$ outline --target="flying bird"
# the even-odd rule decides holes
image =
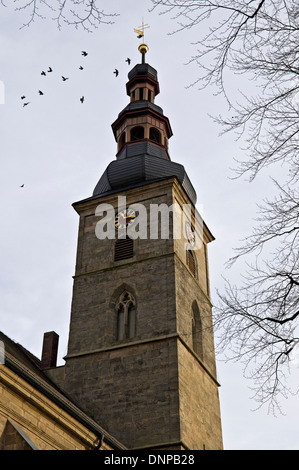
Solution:
[[[40,89],[39,91],[39,95],[43,95],[44,94]]]
[[[114,73],[116,77],[118,76],[119,72],[116,68],[113,73]]]
[[[68,77],[66,77],[62,76],[62,80],[64,81],[68,80]]]
[[[86,57],[88,54],[86,51],[82,51],[82,55]]]
[[[22,96],[21,97],[22,100],[26,98],[25,97],[24,95]]]
[[[19,187],[23,188],[24,186],[24,184],[23,184]]]
[[[23,104],[23,107],[27,106],[27,105],[31,103],[29,102],[27,102]]]
[[[85,102],[84,101],[84,97],[83,95],[80,99],[81,103]]]
[[[129,66],[131,62],[131,60],[132,59],[128,58],[127,57],[126,61],[126,63],[127,61]]]
[[[83,67],[81,66],[78,68],[81,70],[83,70]]]
[[[41,75],[46,76],[46,74],[43,70],[41,73]]]
[[[52,72],[53,71],[51,67],[49,67],[48,72]]]

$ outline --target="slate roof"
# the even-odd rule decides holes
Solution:
[[[143,153],[137,155],[113,161],[107,167],[97,184],[93,192],[93,196],[100,196],[118,190],[125,190],[144,183],[148,183],[172,177],[176,177],[186,192],[193,204],[196,204],[197,196],[183,165],[170,161],[165,158],[147,153]]]

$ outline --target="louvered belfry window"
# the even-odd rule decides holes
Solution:
[[[133,239],[132,239],[127,236],[126,238],[122,239],[117,239],[115,243],[114,261],[118,261],[128,259],[133,257],[133,252],[134,244]]]

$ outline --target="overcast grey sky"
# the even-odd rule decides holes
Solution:
[[[171,36],[166,34],[176,26],[170,17],[148,12],[150,1],[115,0],[106,2],[110,12],[120,12],[113,25],[103,25],[92,34],[65,26],[60,32],[52,21],[37,21],[28,28],[18,29],[26,19],[26,12],[15,13],[12,8],[0,7],[1,68],[0,79],[5,85],[5,104],[0,104],[1,122],[1,161],[0,184],[1,197],[0,266],[0,329],[40,358],[43,333],[54,329],[60,336],[59,363],[64,364],[63,357],[66,353],[77,239],[78,216],[70,204],[92,195],[94,187],[108,164],[115,158],[116,148],[111,126],[118,114],[128,103],[125,86],[128,72],[140,59],[138,40],[133,31],[143,20],[150,25],[145,37],[150,49],[145,59],[158,71],[160,91],[156,101],[170,121],[173,132],[169,145],[171,159],[184,165],[196,191],[205,221],[216,239],[209,247],[211,288],[214,303],[216,299],[215,290],[223,285],[222,275],[238,280],[241,267],[237,265],[228,274],[223,266],[240,239],[249,234],[255,214],[255,204],[271,194],[272,187],[265,172],[250,184],[243,179],[231,181],[234,158],[242,158],[242,150],[234,135],[219,136],[220,129],[208,115],[227,111],[223,97],[214,95],[213,90],[198,91],[196,87],[185,88],[197,78],[197,64],[185,65],[194,52],[192,44],[197,38],[195,29]],[[243,379],[242,366],[224,362],[217,356],[224,444],[226,449],[298,449],[298,398],[292,396],[281,402],[285,415],[271,416],[265,408],[252,412],[257,405],[251,398],[250,382]],[[240,82],[231,80],[230,93],[236,93]],[[50,66],[54,71],[45,77],[40,74]],[[113,73],[116,67],[120,73],[116,79]],[[294,362],[294,372],[298,374],[298,363]],[[130,68],[125,60],[128,56],[132,61]],[[89,51],[85,59],[81,54],[82,50]],[[82,105],[79,98],[84,95],[86,101]],[[62,83],[61,75],[70,79]],[[23,108],[23,101],[31,103]]]

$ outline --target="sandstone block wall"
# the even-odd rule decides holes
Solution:
[[[120,441],[130,448],[185,446],[192,448],[210,447],[220,448],[221,428],[217,429],[216,419],[210,424],[209,419],[214,413],[219,414],[210,298],[206,244],[213,239],[206,226],[201,234],[203,245],[195,254],[198,275],[194,277],[186,263],[185,237],[174,241],[170,228],[170,236],[165,239],[163,230],[159,229],[158,239],[150,239],[150,217],[147,218],[147,237],[134,240],[134,253],[132,258],[114,262],[114,239],[99,240],[95,233],[97,221],[96,209],[100,203],[112,204],[116,214],[119,193],[94,200],[83,201],[74,205],[80,216],[76,270],[74,282],[68,352],[66,357],[65,376],[65,389],[83,409]],[[144,204],[149,215],[151,204],[186,204],[190,201],[177,181],[173,178],[126,191],[127,207],[133,204]],[[132,339],[117,340],[117,301],[123,290],[128,290],[136,302],[136,334]],[[192,321],[192,305],[195,301],[198,305],[202,326],[203,357],[198,358],[193,350]],[[213,426],[210,435],[202,426]]]

